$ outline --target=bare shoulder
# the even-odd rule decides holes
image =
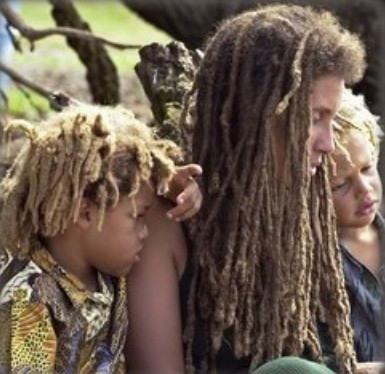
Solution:
[[[128,316],[130,323],[127,339],[126,358],[130,372],[139,373],[183,373],[183,367],[182,328],[180,315],[179,292],[179,281],[184,269],[187,253],[186,245],[181,225],[167,218],[166,213],[171,207],[159,198],[147,213],[146,217],[149,233],[140,256],[140,261],[134,265],[127,279]]]
[[[146,220],[149,232],[149,236],[145,245],[145,256],[153,256],[154,260],[157,259],[163,258],[163,261],[172,260],[179,278],[183,273],[187,257],[187,249],[186,242],[181,224],[170,219],[166,215],[167,211],[171,209],[172,207],[171,203],[166,200],[161,198],[157,198],[151,208],[146,214]]]

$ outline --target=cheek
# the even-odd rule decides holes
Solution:
[[[349,194],[344,195],[340,196],[333,195],[333,200],[335,212],[337,219],[337,221],[342,221],[346,219],[351,214],[355,207],[354,202],[350,197],[349,199]]]
[[[382,183],[379,175],[377,171],[377,173],[373,183],[374,188],[378,195],[378,198],[381,198],[382,196]]]
[[[317,152],[316,145],[317,142],[321,135],[321,132],[318,126],[311,125],[309,129],[309,136],[307,144],[308,152],[311,154]]]
[[[132,248],[137,249],[139,240],[139,236],[140,230],[142,230],[143,225],[137,222],[136,222],[130,221],[132,222],[127,222],[126,224],[121,226],[119,232],[116,236],[116,238],[121,245],[122,245],[125,250],[131,250]]]

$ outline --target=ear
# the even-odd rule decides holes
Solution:
[[[95,221],[95,217],[97,213],[97,210],[95,204],[93,204],[90,200],[86,199],[82,199],[78,218],[75,224],[83,230],[87,230],[93,223]]]

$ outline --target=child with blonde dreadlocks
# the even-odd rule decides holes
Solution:
[[[362,77],[365,64],[363,47],[358,38],[344,29],[330,13],[297,6],[275,5],[260,8],[225,21],[208,42],[194,85],[196,92],[196,115],[192,149],[193,159],[205,169],[201,186],[205,204],[189,228],[188,236],[191,251],[188,256],[184,245],[174,245],[173,251],[159,251],[155,242],[146,242],[147,258],[130,274],[129,299],[136,300],[139,293],[145,289],[144,296],[136,303],[129,303],[129,315],[135,327],[128,333],[128,363],[134,372],[156,373],[159,366],[162,373],[198,372],[243,373],[281,356],[305,356],[322,364],[324,354],[318,329],[319,320],[324,322],[339,366],[339,373],[354,373],[356,365],[352,331],[349,324],[349,302],[344,285],[341,256],[336,244],[335,227],[327,169],[323,162],[324,156],[333,151],[332,120],[337,111],[345,83],[353,84]],[[321,373],[328,369],[315,363],[285,370],[294,361],[285,362],[281,373]],[[163,229],[158,219],[148,225],[160,243]],[[158,271],[146,277],[153,261],[155,250],[158,254]],[[182,323],[177,296],[179,279],[181,292]],[[150,347],[146,342],[155,330],[157,338]],[[184,325],[184,359],[182,355],[181,324]],[[144,329],[134,328],[145,323]]]
[[[356,96],[349,90],[345,90],[340,108],[335,118],[334,133],[336,149],[332,156],[331,181],[332,193],[337,221],[337,230],[343,261],[345,280],[350,302],[351,312],[351,322],[354,332],[354,345],[358,362],[368,362],[384,360],[384,349],[380,334],[382,330],[380,296],[383,292],[380,279],[385,269],[379,269],[384,260],[385,250],[385,222],[379,212],[382,194],[382,187],[377,168],[379,149],[379,138],[382,132],[377,122],[378,120],[367,108],[362,97]]]
[[[1,200],[0,233],[2,253],[0,259],[0,373],[126,373],[122,352],[127,331],[125,276],[138,259],[148,232],[143,216],[150,207],[154,193],[165,194],[176,171],[175,163],[181,156],[180,149],[170,141],[156,139],[149,128],[137,121],[130,112],[121,108],[103,108],[83,105],[69,108],[40,125],[35,126],[24,121],[15,121],[8,126],[7,131],[21,130],[28,138],[0,186]]]

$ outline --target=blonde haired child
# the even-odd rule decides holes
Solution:
[[[380,337],[380,322],[381,318],[380,301],[381,286],[380,282],[381,266],[381,261],[385,251],[385,226],[384,221],[379,211],[381,205],[382,187],[377,168],[380,138],[382,132],[378,124],[378,118],[369,112],[364,102],[363,97],[354,95],[350,90],[345,90],[340,108],[335,118],[334,129],[334,136],[336,149],[332,156],[334,171],[331,178],[332,192],[337,221],[337,232],[342,254],[345,279],[351,306],[351,321],[354,332],[354,344],[358,362],[369,362],[383,359],[383,349]]]

